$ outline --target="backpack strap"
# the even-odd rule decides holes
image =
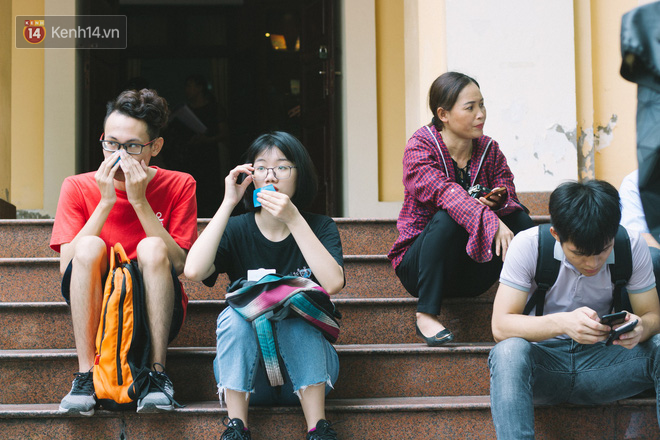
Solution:
[[[632,256],[630,238],[625,228],[620,225],[616,234],[613,252],[615,256],[615,263],[609,265],[611,280],[614,286],[613,291],[613,300],[612,307],[614,311],[621,311],[621,294],[622,290],[627,284],[632,274]]]
[[[523,314],[527,316],[536,305],[536,316],[542,316],[545,302],[545,296],[547,292],[555,283],[559,272],[561,262],[554,258],[554,248],[556,241],[550,232],[551,224],[540,224],[538,234],[538,253],[535,277],[537,288],[528,301],[524,309]]]

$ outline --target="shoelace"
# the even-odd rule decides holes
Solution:
[[[159,389],[170,401],[172,404],[178,408],[184,407],[176,401],[173,397],[173,386],[171,381],[168,376],[164,373],[164,367],[159,363],[154,363],[153,366],[159,365],[163,370],[163,371],[157,371],[155,370],[150,372],[150,385],[152,385]]]
[[[222,435],[221,440],[243,440],[248,438],[246,432],[239,428],[239,427],[232,423],[232,419],[226,416],[222,419],[222,424],[227,428]]]
[[[73,381],[71,394],[78,395],[92,395],[94,392],[94,387],[93,378],[92,374],[88,372],[82,373],[76,372],[78,373],[74,373],[75,377]]]

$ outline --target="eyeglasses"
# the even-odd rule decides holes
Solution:
[[[279,180],[284,180],[290,178],[291,174],[291,170],[297,167],[293,166],[288,166],[266,167],[261,166],[255,168],[253,172],[253,176],[255,181],[261,181],[266,180],[269,170],[273,172],[274,177]]]
[[[105,140],[103,139],[104,133],[101,134],[100,140],[102,147],[105,151],[114,152],[118,150],[123,147],[128,154],[134,155],[138,155],[142,153],[143,148],[150,145],[158,139],[157,138],[145,144],[135,143],[120,143],[115,141]]]

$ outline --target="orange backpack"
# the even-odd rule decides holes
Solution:
[[[146,393],[149,381],[149,366],[150,337],[146,315],[146,309],[142,277],[137,262],[128,258],[121,244],[117,243],[111,248],[109,273],[105,284],[100,321],[96,341],[96,355],[93,370],[93,378],[96,396],[100,405],[109,410],[136,409],[138,399]]]

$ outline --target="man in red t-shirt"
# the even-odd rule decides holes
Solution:
[[[138,401],[138,413],[173,410],[173,386],[165,371],[167,345],[177,334],[184,320],[187,298],[178,279],[183,270],[187,252],[197,237],[197,213],[194,178],[187,174],[148,166],[150,159],[160,153],[164,140],[158,134],[167,122],[169,112],[167,102],[153,90],[126,90],[108,104],[101,144],[105,158],[97,171],[69,177],[63,183],[50,242],[51,248],[60,253],[60,270],[63,276],[61,293],[70,305],[79,366],[71,391],[61,402],[59,411],[73,414],[92,415],[96,404],[91,370],[94,362],[96,333],[99,324],[105,277],[109,269],[109,247],[120,241],[130,259],[137,259],[144,281],[147,314],[152,346],[149,357],[152,368],[148,394]]]

